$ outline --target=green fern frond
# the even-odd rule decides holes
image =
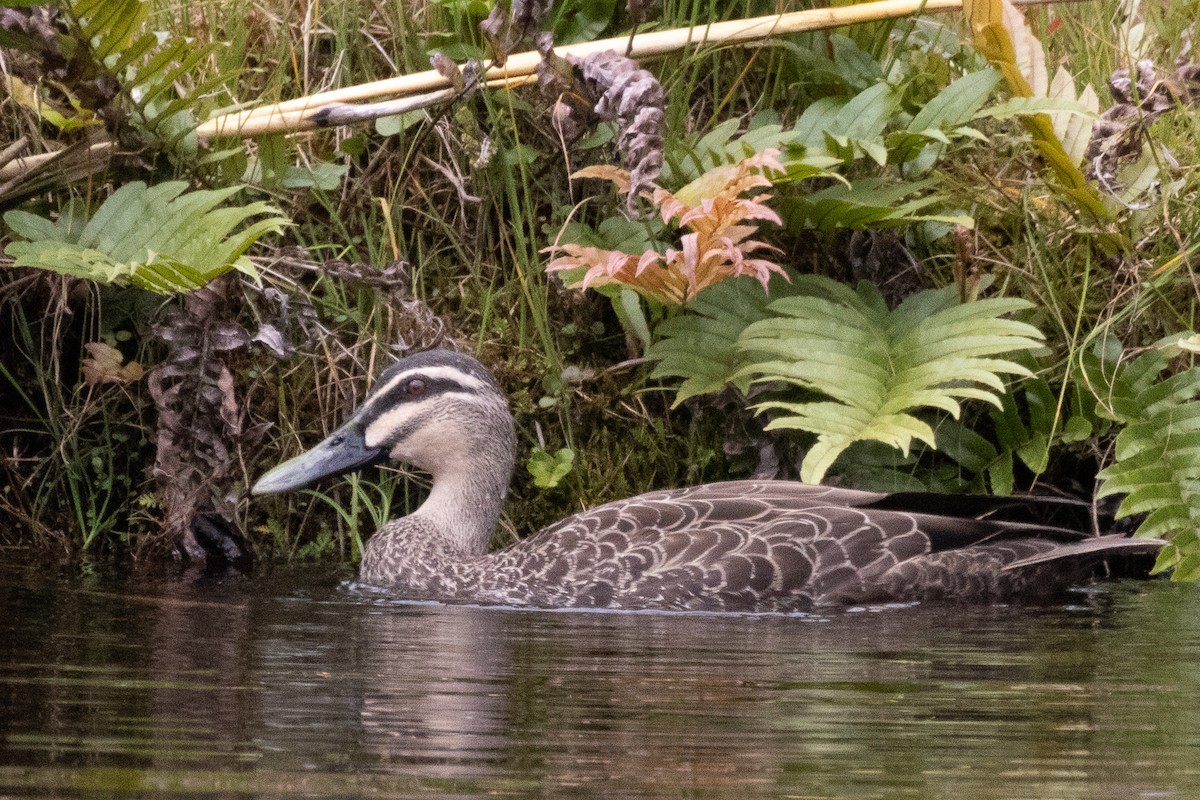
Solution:
[[[1098,473],[1101,484],[1098,497],[1125,494],[1116,514],[1118,518],[1138,514],[1147,514],[1136,535],[1166,538],[1171,542],[1161,552],[1154,572],[1172,569],[1173,580],[1195,580],[1200,578],[1200,437],[1200,367],[1192,367],[1160,380],[1171,359],[1184,351],[1179,345],[1183,335],[1163,340],[1133,361],[1125,363],[1097,352],[1085,359],[1084,368],[1103,412],[1124,425],[1115,441],[1115,463]]]
[[[1035,327],[1002,316],[1030,307],[1024,300],[997,298],[958,305],[952,288],[917,294],[889,313],[877,288],[864,283],[855,291],[822,277],[804,276],[795,280],[803,295],[777,300],[767,307],[769,317],[747,326],[736,346],[754,358],[734,378],[763,382],[777,382],[824,395],[835,401],[802,402],[772,401],[757,405],[758,411],[775,410],[784,412],[769,423],[768,429],[801,429],[818,435],[800,468],[803,481],[819,482],[838,456],[855,441],[875,440],[908,453],[914,438],[936,448],[934,429],[911,413],[922,408],[937,408],[958,418],[961,400],[981,399],[998,407],[1005,388],[1004,375],[1029,376],[1029,369],[1004,355],[1040,347],[1042,337]]]
[[[68,0],[60,4],[69,32],[75,70],[91,77],[101,77],[119,87],[119,97],[114,99],[140,134],[173,145],[194,129],[196,105],[210,102],[209,97],[228,76],[214,75],[198,81],[196,76],[206,73],[202,67],[218,51],[218,44],[148,30],[152,3],[147,0]]]
[[[749,390],[750,378],[739,374],[749,361],[749,356],[738,349],[738,338],[748,325],[765,317],[768,297],[756,279],[740,276],[701,292],[689,308],[690,313],[680,314],[661,323],[655,329],[655,341],[647,351],[647,356],[659,361],[650,378],[683,377],[684,381],[677,390],[675,406],[694,396],[722,391],[728,385],[733,385],[744,393]],[[777,288],[783,282],[775,281],[771,288]]]
[[[939,182],[933,178],[890,185],[882,178],[867,178],[856,181],[853,186],[837,184],[816,192],[783,198],[776,202],[776,206],[787,228],[812,228],[829,233],[839,228],[854,229],[895,226],[924,221],[943,222],[973,227],[975,221],[969,216],[925,213],[944,201],[939,195],[926,193],[936,189]],[[792,166],[788,161],[789,172]]]
[[[5,223],[28,241],[10,243],[5,250],[18,266],[32,266],[106,283],[130,283],[158,293],[167,294],[191,291],[235,267],[252,274],[254,269],[242,255],[258,238],[291,223],[274,206],[261,202],[229,207],[217,207],[239,191],[241,187],[185,192],[185,182],[169,182],[150,187],[138,181],[120,188],[101,205],[89,222],[81,225],[75,214],[65,213],[55,223],[20,210],[4,214]],[[248,220],[267,215],[242,228]]]
[[[755,154],[771,149],[785,149],[796,137],[794,131],[782,128],[774,114],[770,112],[754,116],[744,127],[740,118],[733,118],[716,125],[694,142],[682,141],[667,152],[662,177],[663,185],[683,185],[720,166],[735,164]]]
[[[72,15],[79,21],[82,40],[89,43],[96,59],[101,62],[126,48],[145,24],[152,6],[147,0],[75,0],[66,5]]]

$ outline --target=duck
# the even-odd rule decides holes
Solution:
[[[726,612],[808,612],[826,607],[930,601],[994,602],[1042,596],[1089,576],[1107,556],[1155,553],[1165,542],[1116,534],[1101,535],[1052,524],[1070,500],[876,492],[779,480],[734,480],[649,492],[575,513],[497,552],[488,551],[511,481],[517,447],[515,424],[505,394],[493,375],[476,357],[440,348],[407,356],[385,369],[347,421],[314,447],[264,473],[250,491],[257,496],[295,491],[333,477],[384,463],[407,463],[433,479],[427,499],[411,513],[385,523],[363,546],[359,583],[402,599],[520,607]]]

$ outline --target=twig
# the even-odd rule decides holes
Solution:
[[[21,136],[15,141],[0,152],[0,168],[2,168],[26,150],[30,140],[25,136]]]
[[[88,142],[79,142],[61,150],[12,159],[0,166],[0,197],[3,197],[27,176],[57,160],[63,160],[69,172],[76,180],[103,170],[108,163],[107,158],[116,147],[111,140],[101,139]]]

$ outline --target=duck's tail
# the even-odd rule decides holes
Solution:
[[[1067,559],[1075,559],[1088,556],[1156,554],[1168,542],[1154,538],[1133,538],[1118,534],[1113,534],[1088,538],[1080,541],[1061,544],[1047,551],[1013,561],[1003,567],[1003,571],[1014,571],[1049,562]]]

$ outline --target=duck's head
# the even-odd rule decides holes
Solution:
[[[434,350],[406,357],[384,371],[367,395],[363,403],[344,424],[316,446],[268,471],[252,487],[251,494],[264,496],[308,487],[320,480],[386,462],[406,463],[432,475],[436,483],[439,478],[464,478],[479,483],[481,471],[495,478],[501,494],[511,476],[515,438],[512,418],[502,390],[490,372],[473,357],[445,350]]]

